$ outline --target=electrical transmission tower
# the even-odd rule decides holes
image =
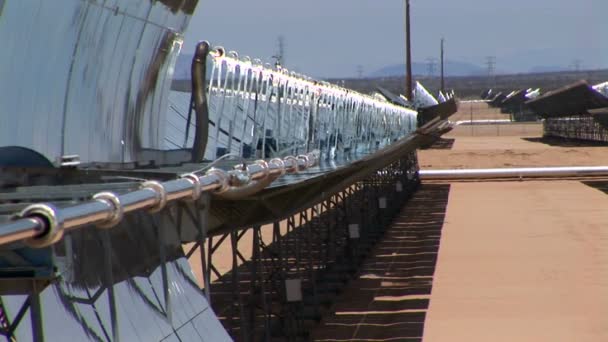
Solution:
[[[434,58],[429,57],[429,58],[426,59],[427,65],[427,69],[428,77],[434,77],[435,75],[436,68],[437,64],[437,60]]]
[[[573,71],[578,72],[581,70],[582,62],[582,60],[578,59],[576,59],[572,61],[571,67]]]
[[[363,78],[364,70],[363,66],[361,65],[357,65],[356,70],[357,76],[360,80],[361,79]]]
[[[277,50],[276,54],[271,57],[275,59],[275,65],[278,66],[284,66],[285,64],[285,40],[284,36],[280,35],[277,39]]]
[[[496,57],[494,56],[487,56],[486,58],[486,62],[485,62],[487,69],[488,77],[491,77],[495,75],[496,65]]]
[[[494,56],[488,56],[486,57],[486,61],[485,63],[487,68],[488,78],[490,81],[492,86],[495,87],[496,85],[495,70],[496,72],[496,57]]]

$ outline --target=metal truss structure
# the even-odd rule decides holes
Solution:
[[[527,106],[544,119],[544,136],[591,141],[598,142],[608,142],[608,98],[605,94],[605,83],[593,86],[584,81],[580,81],[567,86],[550,92],[526,102]]]
[[[598,142],[608,142],[608,129],[591,116],[573,116],[575,117],[561,118],[547,118],[543,123],[543,132],[544,136],[568,139],[593,141]]]
[[[52,275],[47,278],[23,278],[11,288],[2,281],[2,305],[0,313],[0,333],[7,337],[43,341],[71,336],[88,340],[162,340],[166,338],[185,340],[224,340],[228,338],[219,326],[216,315],[232,338],[242,341],[265,340],[278,337],[294,340],[304,338],[309,327],[317,321],[346,282],[394,216],[416,189],[419,183],[416,152],[406,152],[391,163],[349,183],[299,211],[264,224],[234,228],[228,231],[208,231],[212,196],[204,194],[196,201],[171,202],[158,213],[135,212],[125,216],[124,220],[111,230],[88,228],[70,231],[57,244],[37,251],[53,258],[59,276]],[[232,267],[223,275],[219,270],[217,248],[224,242],[229,242]],[[199,252],[203,284],[197,284],[186,261]],[[185,253],[180,245],[185,242],[194,242],[193,247]],[[3,252],[17,255],[21,250],[9,249]],[[249,248],[252,258],[245,258],[243,250]],[[245,235],[253,236],[245,247]],[[148,326],[154,323],[160,327],[156,331]]]
[[[356,271],[360,263],[402,206],[417,189],[419,182],[417,173],[418,167],[415,153],[410,153],[388,166],[349,186],[306,209],[263,226],[259,225],[235,230],[222,234],[205,237],[204,231],[197,242],[186,255],[192,256],[196,251],[200,252],[205,294],[227,330],[236,341],[268,340],[279,336],[293,341],[305,337],[308,328],[320,319],[323,311],[327,309],[336,295]],[[215,255],[220,245],[225,242],[230,242],[232,266],[228,273],[222,275],[214,265]],[[205,222],[205,210],[200,216],[188,215],[196,226]],[[251,246],[244,246],[242,239],[247,234],[252,234]],[[252,258],[248,261],[240,251],[251,247]]]

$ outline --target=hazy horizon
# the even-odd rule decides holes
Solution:
[[[277,39],[280,34],[286,39],[285,63],[288,68],[317,77],[351,77],[357,75],[357,66],[361,64],[365,76],[388,66],[402,64],[404,53],[404,0],[376,2],[359,0],[334,0],[330,2],[315,0],[295,3],[277,0],[258,0],[254,2],[242,0],[225,0],[212,2],[200,1],[185,37],[184,53],[190,53],[198,40],[206,40],[231,50],[270,62],[277,49]],[[600,0],[583,0],[575,3],[562,0],[538,0],[531,4],[526,0],[513,0],[509,2],[490,2],[483,0],[464,0],[446,3],[438,0],[411,0],[413,60],[422,63],[429,57],[438,58],[440,37],[446,38],[446,59],[483,67],[486,56],[496,56],[497,72],[525,72],[534,67],[550,67],[567,68],[573,65],[575,60],[580,60],[580,69],[608,68],[608,47],[602,38],[602,33],[608,33],[608,22],[601,16],[608,12],[608,2]]]

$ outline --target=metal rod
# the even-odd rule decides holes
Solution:
[[[36,282],[36,280],[32,280],[33,290],[29,297],[30,305],[30,311],[32,334],[33,341],[38,342],[44,342],[45,338],[43,321],[41,304],[40,299],[40,291]]]
[[[4,224],[0,228],[0,245],[6,244],[17,241],[36,237],[44,233],[45,229],[45,224],[40,217],[31,217]]]
[[[608,166],[596,166],[594,167],[549,167],[527,168],[508,168],[486,169],[464,169],[442,170],[420,170],[419,175],[422,180],[462,179],[486,179],[509,178],[515,178],[519,179],[526,178],[555,177],[574,177],[597,176],[608,176]]]

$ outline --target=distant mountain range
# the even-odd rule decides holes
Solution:
[[[571,71],[573,67],[568,64],[565,58],[549,58],[550,52],[558,52],[551,50],[549,51],[541,50],[539,51],[533,51],[526,54],[522,53],[500,58],[497,62],[497,74],[518,74]],[[470,61],[461,61],[447,60],[445,64],[445,76],[482,76],[487,74],[487,70],[483,65],[483,58],[465,58]],[[182,53],[177,60],[174,73],[174,79],[190,79],[190,74],[191,64],[193,56],[191,53]],[[378,78],[405,75],[405,64],[395,64],[383,67],[373,72],[365,74],[364,77]],[[415,76],[428,76],[428,67],[427,63],[421,62],[414,62],[412,66],[412,71]],[[545,66],[533,63],[544,60],[551,61],[551,63]],[[433,75],[438,76],[440,72],[439,66],[437,64]],[[584,67],[588,68],[598,63],[583,64]],[[319,75],[319,78],[324,78],[328,75]],[[473,63],[478,60],[481,62]]]
[[[446,75],[453,76],[466,76],[481,75],[485,74],[485,69],[470,63],[453,61],[446,61],[445,68]],[[190,71],[193,54],[180,54],[176,63],[174,74],[174,79],[190,79]],[[393,65],[382,68],[366,76],[369,77],[382,77],[399,76],[405,74],[405,67],[404,63],[399,65]],[[423,76],[428,74],[427,64],[423,63],[413,63],[413,71],[414,75]],[[439,75],[439,67],[437,67],[435,75]]]

